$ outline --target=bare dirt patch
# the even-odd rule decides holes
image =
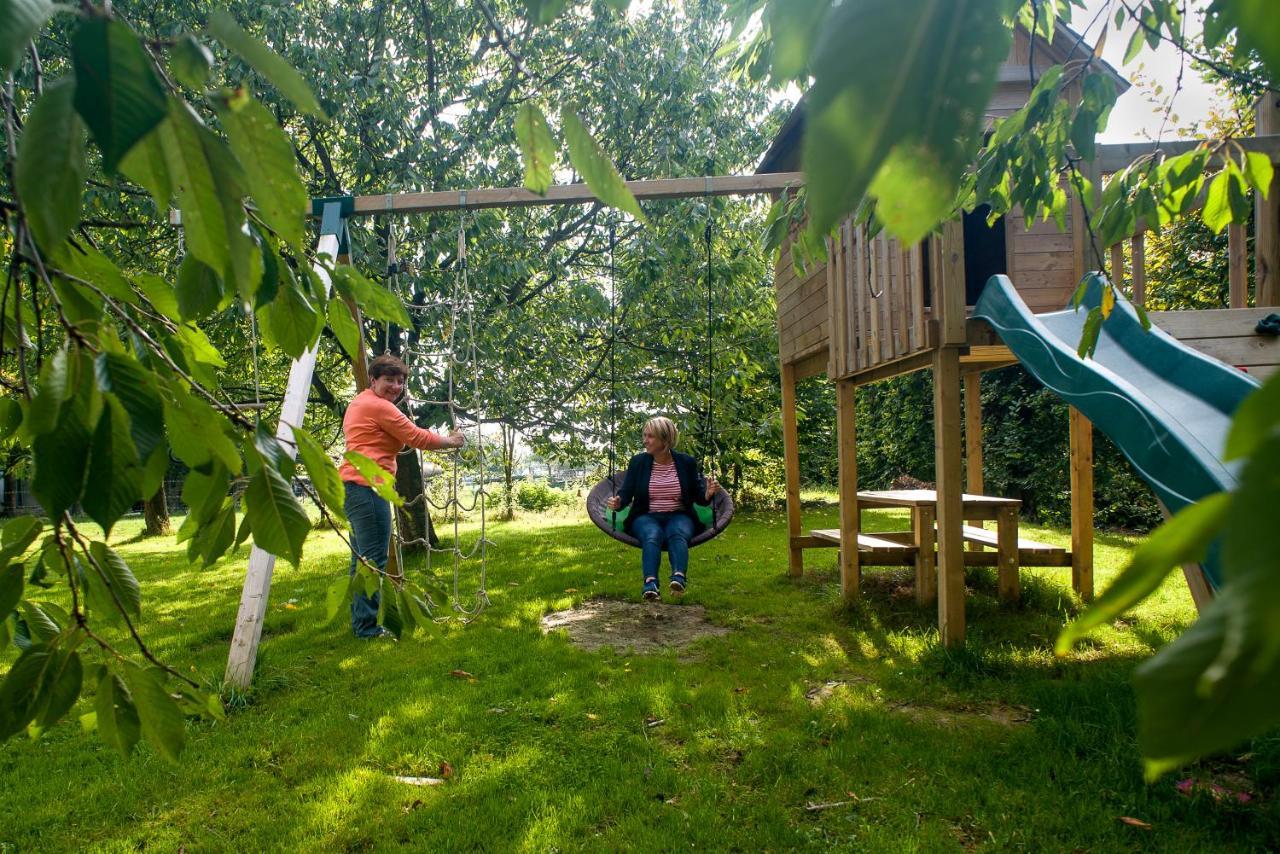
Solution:
[[[729,629],[707,622],[703,606],[595,599],[586,601],[576,608],[544,615],[541,622],[544,633],[562,629],[568,633],[570,641],[576,646],[589,650],[611,647],[619,651],[632,650],[639,655],[686,647],[701,637],[726,635]]]
[[[1036,711],[1023,705],[997,703],[970,705],[947,708],[920,706],[908,703],[891,706],[891,710],[918,722],[931,724],[944,728],[954,728],[979,719],[989,721],[1010,728],[1024,726],[1031,723]]]

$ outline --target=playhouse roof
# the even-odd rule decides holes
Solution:
[[[805,97],[803,95],[778,132],[769,148],[763,156],[756,170],[756,174],[799,170],[798,159],[790,163],[785,162],[798,152],[804,129]],[[1084,37],[1068,25],[1058,22],[1048,52],[1058,64],[1074,59],[1085,59],[1092,55],[1093,47],[1085,43]],[[1099,58],[1102,68],[1112,79],[1120,93],[1125,92],[1131,85],[1115,67]]]

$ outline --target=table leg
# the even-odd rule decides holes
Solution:
[[[1016,602],[1020,597],[1020,586],[1018,556],[1018,509],[1013,507],[1002,507],[997,510],[998,592],[1000,600],[1004,602]]]
[[[913,531],[913,543],[917,549],[915,560],[915,590],[917,602],[922,605],[930,605],[936,601],[938,581],[935,550],[936,544],[935,522],[936,512],[933,506],[917,506],[912,509]]]

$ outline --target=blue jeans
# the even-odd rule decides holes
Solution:
[[[632,521],[632,533],[641,542],[643,579],[657,578],[660,564],[662,546],[665,542],[672,572],[686,573],[688,566],[689,542],[694,536],[695,525],[693,520],[684,512],[660,512],[641,515]]]
[[[357,572],[357,553],[379,569],[385,569],[388,557],[388,547],[391,529],[391,513],[389,503],[377,495],[373,488],[351,482],[344,482],[345,492],[344,509],[350,524],[351,543],[353,548],[350,570],[352,576]],[[357,637],[369,637],[380,633],[377,621],[381,595],[376,591],[370,598],[360,586],[353,596],[351,608],[351,622],[353,631]]]

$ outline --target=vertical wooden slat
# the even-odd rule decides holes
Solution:
[[[893,320],[892,309],[893,275],[891,242],[886,234],[882,234],[880,242],[882,277],[881,296],[878,301],[881,314],[881,361],[889,361],[894,357],[893,338]]]
[[[1069,410],[1072,551],[1072,578],[1073,588],[1085,602],[1093,600],[1093,582],[1094,498],[1093,493],[1094,475],[1092,426],[1090,421],[1072,406]]]
[[[850,309],[852,315],[855,353],[857,370],[867,366],[866,349],[866,332],[863,315],[863,297],[865,293],[865,282],[867,274],[867,262],[865,249],[866,233],[865,226],[858,226],[854,229],[852,250],[854,254],[853,275],[848,285],[851,294]]]
[[[1246,228],[1244,224],[1231,223],[1228,227],[1229,289],[1229,308],[1245,308],[1247,304],[1247,245]]]
[[[789,541],[789,574],[794,577],[803,575],[803,550],[794,544],[801,535],[800,477],[796,405],[796,381],[794,364],[783,364],[781,370],[781,383],[784,466],[786,486],[786,504]]]
[[[869,277],[867,290],[864,294],[867,304],[869,323],[868,352],[869,356],[868,367],[877,364],[883,359],[880,348],[879,300],[873,295],[880,290],[880,263],[878,247],[883,235],[879,235],[872,239],[868,239]]]
[[[983,464],[982,421],[980,395],[980,374],[975,372],[964,375],[964,383],[965,463],[966,482],[965,491],[970,494],[981,495],[984,489]],[[981,543],[969,543],[966,548],[970,551],[982,551]],[[978,521],[974,523],[980,527],[985,527],[984,522]]]
[[[858,284],[856,269],[856,256],[857,230],[851,218],[846,221],[844,253],[845,276],[841,286],[845,290],[846,316],[844,329],[849,341],[848,346],[848,371],[852,373],[858,369],[860,362],[857,345],[858,337],[858,328],[856,315],[854,309],[854,297],[857,292]]]
[[[825,268],[828,303],[828,360],[829,370],[833,370],[838,375],[843,364],[843,349],[844,343],[839,333],[839,320],[844,297],[839,268],[839,237],[826,237],[828,260]]]
[[[1079,197],[1072,187],[1071,194],[1071,223],[1073,243],[1073,269],[1074,281],[1078,284],[1086,274],[1097,266],[1087,219]],[[1080,168],[1085,179],[1092,183],[1094,201],[1098,200],[1101,190],[1101,175],[1098,169],[1097,159],[1080,163]]]
[[[943,346],[934,351],[933,370],[935,422],[935,470],[937,497],[938,562],[938,611],[940,639],[945,646],[952,646],[962,642],[965,634],[963,537],[962,532],[962,456],[960,399],[959,348]]]
[[[941,273],[940,280],[934,283],[934,308],[940,322],[941,343],[960,345],[966,343],[966,312],[964,263],[963,226],[959,220],[953,220],[944,224],[939,268]]]
[[[1119,242],[1110,247],[1110,280],[1117,290],[1122,289],[1124,278],[1123,243]]]
[[[921,243],[917,243],[912,246],[910,260],[911,284],[909,299],[909,303],[911,310],[911,328],[910,339],[912,352],[924,348],[924,339],[923,272],[923,252]]]
[[[906,248],[899,242],[895,247],[894,258],[896,275],[894,304],[896,313],[895,332],[895,355],[904,355],[909,352],[907,305],[908,296]]]
[[[856,422],[856,385],[850,380],[838,380],[837,385],[837,429],[841,543],[839,562],[842,598],[846,601],[857,599],[860,594],[860,568],[858,548],[860,521],[857,499]]]
[[[1255,305],[1259,307],[1280,305],[1280,169],[1274,175],[1269,193],[1265,199],[1259,193],[1255,193]],[[1256,134],[1261,135],[1280,134],[1280,94],[1268,91],[1258,102],[1257,109]]]
[[[1131,278],[1132,282],[1131,299],[1134,304],[1145,307],[1145,238],[1143,232],[1139,232],[1131,240]]]

